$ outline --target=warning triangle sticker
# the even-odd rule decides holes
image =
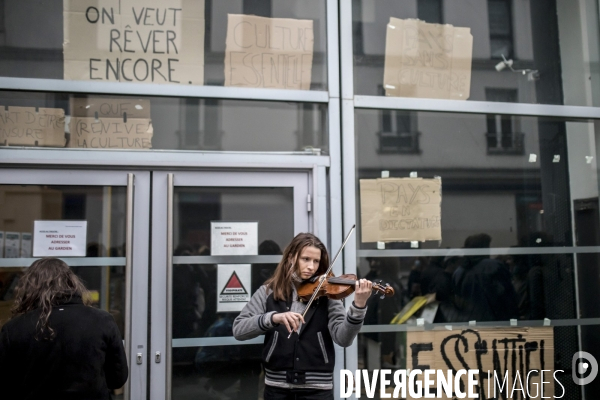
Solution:
[[[244,287],[235,271],[234,271],[228,281],[220,295],[227,294],[249,294]]]

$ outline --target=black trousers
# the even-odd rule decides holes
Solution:
[[[264,396],[264,400],[333,400],[333,389],[326,390],[316,389],[289,389],[276,387],[265,385]]]

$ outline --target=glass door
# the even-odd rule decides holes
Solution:
[[[187,399],[191,398],[224,399],[256,399],[262,396],[261,350],[263,337],[239,343],[232,335],[232,322],[250,297],[274,271],[285,247],[298,232],[312,231],[310,189],[311,175],[307,172],[233,172],[158,172],[153,173],[152,221],[152,334],[151,399]]]
[[[150,173],[143,172],[5,169],[0,177],[0,254],[0,324],[10,318],[10,310],[14,297],[14,290],[22,272],[41,256],[60,256],[83,281],[91,293],[93,306],[105,310],[113,315],[121,331],[129,359],[130,377],[125,387],[114,392],[113,397],[119,399],[146,399],[146,364],[145,360],[147,312],[134,313],[130,311],[147,309],[148,228]],[[59,249],[42,241],[41,225],[58,233],[75,225],[80,229],[73,241]]]

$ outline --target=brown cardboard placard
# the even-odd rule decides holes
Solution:
[[[143,118],[151,118],[150,107],[150,102],[148,99],[112,98],[92,97],[78,98],[71,97],[70,102],[70,116],[75,117],[114,118],[132,118],[136,119]]]
[[[65,132],[65,113],[63,109],[59,108],[44,108],[24,107],[7,107],[0,105],[0,145],[17,146],[62,147],[66,145]]]
[[[430,98],[465,100],[469,98],[470,90],[473,38],[470,32],[470,28],[460,27],[455,27],[449,24],[433,24],[415,19],[400,19],[391,17],[387,27],[384,74],[384,86],[387,96]]]
[[[134,118],[128,118],[126,123],[123,118],[105,118],[97,119],[89,117],[71,117],[69,126],[70,130],[70,139],[68,147],[73,148],[116,149],[148,149],[152,148],[153,125],[150,119]]]
[[[405,178],[382,178],[378,179],[360,179],[360,197],[362,242],[388,242],[397,241],[401,242],[435,240],[441,240],[441,179]]]
[[[407,369],[441,370],[446,374],[448,370],[479,369],[479,375],[474,375],[478,381],[477,391],[483,389],[485,396],[479,398],[504,398],[525,399],[521,391],[515,390],[510,397],[514,383],[516,388],[525,388],[529,371],[551,370],[544,373],[544,398],[552,398],[555,392],[554,373],[554,340],[552,327],[508,327],[489,329],[471,329],[448,331],[407,331]],[[541,374],[532,373],[529,378],[529,387],[530,399],[541,399]],[[496,386],[496,396],[494,396],[494,371],[501,385],[506,374],[508,378],[504,396],[500,396],[500,389]],[[464,374],[461,379],[465,385],[465,392],[467,387],[467,378]],[[490,372],[489,391],[488,390],[488,370]],[[442,391],[440,398],[448,399]],[[411,398],[408,392],[407,400]],[[536,392],[537,383],[537,396],[533,396]]]
[[[204,0],[173,0],[166,5],[163,0],[64,0],[63,5],[64,31],[64,80],[86,80],[204,85]]]
[[[225,86],[250,87],[310,90],[314,41],[313,20],[306,20],[262,17],[247,15],[229,14],[227,32],[225,62]]]

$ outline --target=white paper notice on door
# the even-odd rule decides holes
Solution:
[[[211,255],[258,255],[258,222],[219,222],[211,221]]]
[[[67,257],[86,256],[86,251],[87,221],[43,221],[39,220],[34,222],[33,253],[34,257]]]
[[[245,305],[249,302],[251,295],[251,264],[219,264],[217,271],[217,312],[232,312],[241,311]]]

